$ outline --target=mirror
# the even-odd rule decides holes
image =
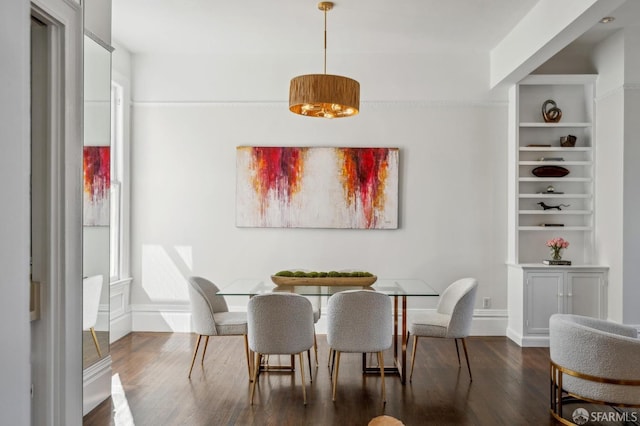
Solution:
[[[83,353],[83,370],[109,354],[109,340],[110,234],[110,189],[111,163],[110,159],[111,141],[111,51],[85,34],[84,39],[84,110],[83,189]]]

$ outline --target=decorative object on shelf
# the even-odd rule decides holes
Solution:
[[[543,209],[544,210],[549,210],[553,209],[562,210],[561,207],[570,207],[570,205],[562,204],[556,205],[554,206],[548,205],[543,202],[538,202],[537,204],[541,206]]]
[[[549,144],[527,144],[526,147],[539,148],[549,148],[552,146]]]
[[[565,136],[560,137],[560,145],[563,147],[575,147],[576,141],[577,141],[577,137],[573,135],[569,135]]]
[[[541,166],[537,167],[532,170],[532,174],[538,177],[563,177],[569,174],[570,172],[569,170],[563,167],[559,166],[554,166],[548,165],[550,166]]]
[[[548,265],[566,266],[570,266],[572,264],[571,261],[567,260],[543,260],[543,264]]]
[[[324,69],[323,74],[315,74],[301,75],[293,78],[290,83],[289,102],[289,108],[291,112],[304,116],[330,118],[350,117],[359,113],[360,85],[356,80],[342,76],[326,74],[327,24],[327,12],[333,8],[333,2],[319,2],[318,9],[324,12]]]
[[[564,224],[556,223],[543,223],[539,225],[542,227],[564,227]]]
[[[562,250],[569,247],[569,242],[561,237],[556,237],[551,239],[546,242],[546,246],[551,249],[552,260],[556,261],[560,261],[562,258]]]
[[[542,108],[542,114],[543,118],[546,123],[555,123],[559,122],[562,116],[562,111],[558,108],[556,103],[554,100],[548,99],[543,103]]]
[[[542,157],[538,160],[542,162],[549,161],[564,161],[564,158],[562,157]]]

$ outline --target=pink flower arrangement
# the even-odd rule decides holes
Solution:
[[[556,237],[547,241],[546,244],[549,247],[553,250],[558,249],[563,249],[568,247],[569,246],[569,242],[560,237]]]
[[[546,246],[551,248],[551,252],[554,260],[558,260],[561,259],[561,250],[566,248],[569,246],[569,242],[560,237],[556,237],[551,239],[546,242]]]

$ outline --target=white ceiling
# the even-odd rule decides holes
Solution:
[[[134,53],[162,52],[167,53],[310,53],[323,48],[323,13],[317,9],[317,0],[230,0],[112,0],[113,16],[113,38]],[[540,0],[406,0],[393,2],[381,0],[337,0],[332,11],[328,12],[328,51],[339,53],[374,53],[378,52],[411,53],[445,51],[449,49],[477,51],[491,51]],[[640,24],[640,0],[629,0],[613,15],[617,18],[614,23],[606,25],[599,24],[575,42],[584,50],[624,26]]]
[[[309,53],[323,48],[323,13],[318,9],[316,0],[238,0],[232,1],[204,0],[113,0],[113,38],[134,53],[157,52],[268,53]],[[408,0],[398,1],[368,0],[337,0],[333,9],[328,14],[328,51],[341,53],[390,52],[398,53],[435,52],[449,49],[479,51],[490,51],[528,12],[539,0]]]

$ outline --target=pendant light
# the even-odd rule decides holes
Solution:
[[[293,78],[290,83],[289,102],[289,110],[297,114],[312,117],[334,118],[347,117],[358,114],[359,110],[360,86],[358,82],[350,78],[326,73],[327,27],[327,12],[333,8],[333,2],[319,2],[318,9],[324,12],[324,73],[301,75]]]

